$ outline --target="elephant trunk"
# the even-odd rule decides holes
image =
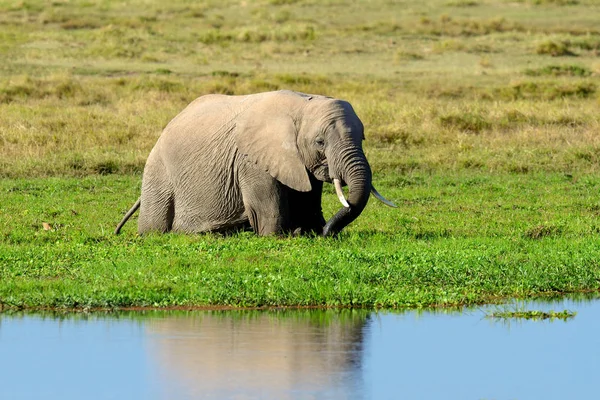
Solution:
[[[323,229],[323,236],[334,236],[338,233],[359,216],[367,204],[372,187],[371,181],[372,177],[371,170],[362,149],[358,148],[350,152],[341,152],[342,156],[338,163],[329,161],[331,166],[342,165],[337,172],[334,168],[331,172],[334,179],[341,179],[348,184],[349,190],[347,201],[349,207],[343,207],[328,221]]]

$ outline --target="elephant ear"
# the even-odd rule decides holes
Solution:
[[[235,141],[241,153],[245,155],[260,168],[266,171],[274,178],[283,184],[297,191],[307,192],[311,190],[311,183],[305,166],[300,157],[296,139],[296,128],[292,118],[286,115],[271,115],[273,110],[260,110],[264,112],[254,110],[250,110],[248,118],[240,118],[236,125]]]

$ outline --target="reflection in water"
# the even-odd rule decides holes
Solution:
[[[58,399],[62,400],[131,399],[159,400],[170,399],[448,399],[596,399],[600,366],[600,301],[562,300],[550,303],[532,302],[506,306],[520,309],[577,311],[576,317],[567,321],[498,321],[486,319],[484,315],[499,306],[476,308],[459,313],[444,311],[369,312],[342,310],[219,312],[160,312],[48,316],[27,314],[0,314],[0,399]]]
[[[361,363],[364,327],[369,315],[362,311],[252,311],[248,312],[213,312],[180,314],[175,317],[149,320],[147,327],[149,352],[157,359],[162,379],[179,383],[179,395],[188,398],[271,398],[275,399],[298,398],[351,398],[352,392],[359,398],[363,386]]]

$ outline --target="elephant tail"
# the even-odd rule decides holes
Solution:
[[[121,221],[117,226],[114,232],[115,235],[118,235],[120,231],[123,226],[134,213],[139,209],[141,202],[141,196],[125,215]]]

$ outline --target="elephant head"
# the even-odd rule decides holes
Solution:
[[[299,192],[309,192],[312,188],[310,175],[320,181],[334,183],[338,197],[343,206],[325,225],[322,232],[324,236],[335,235],[360,215],[367,204],[370,192],[386,204],[395,207],[392,203],[381,197],[373,187],[371,169],[363,151],[364,129],[362,123],[348,102],[321,96],[306,95],[282,90],[276,94],[276,100],[259,102],[253,107],[249,107],[238,119],[235,140],[241,152],[281,183]],[[349,189],[347,201],[342,191],[342,185],[347,185]]]

